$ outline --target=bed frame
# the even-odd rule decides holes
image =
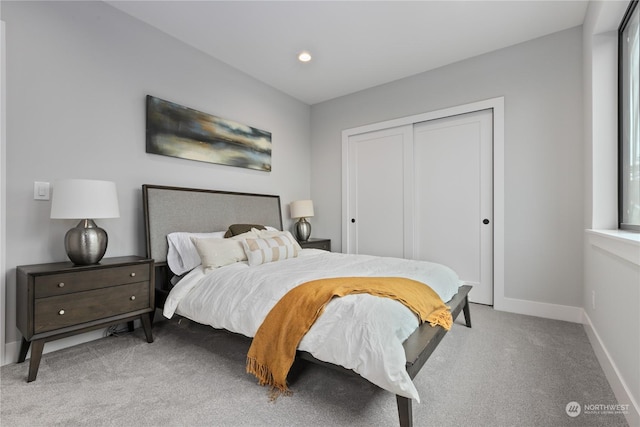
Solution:
[[[240,223],[260,224],[282,229],[282,214],[279,196],[152,185],[142,185],[147,257],[155,259],[156,292],[155,297],[157,309],[163,307],[171,287],[172,274],[166,262],[167,248],[166,234],[174,231],[191,232],[209,232],[226,230],[231,224]],[[406,369],[413,380],[448,331],[439,326],[432,327],[424,323],[403,343],[407,360]],[[471,286],[460,286],[458,293],[446,304],[451,308],[454,320],[463,311],[467,328],[471,326],[468,296]],[[400,427],[413,426],[412,399],[396,395]],[[346,368],[315,359],[312,355],[306,352],[298,351],[298,358],[339,370],[354,373]]]

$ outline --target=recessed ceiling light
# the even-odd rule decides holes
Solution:
[[[306,51],[302,51],[298,56],[299,61],[304,62],[309,62],[312,58],[310,53]]]

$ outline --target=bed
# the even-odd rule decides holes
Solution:
[[[402,276],[430,284],[451,309],[453,320],[463,311],[467,328],[471,326],[468,296],[471,287],[460,283],[454,273],[443,266],[417,261],[332,253],[313,249],[296,250],[296,254],[277,262],[259,262],[255,264],[250,256],[248,261],[229,262],[218,268],[205,268],[211,261],[195,267],[184,259],[185,266],[176,264],[176,236],[206,237],[213,233],[220,234],[234,224],[258,224],[267,230],[253,232],[278,234],[277,230],[282,230],[282,214],[279,196],[152,185],[142,185],[147,255],[156,261],[156,305],[166,317],[177,315],[214,327],[251,337],[277,299],[290,289],[309,280],[334,276],[367,276],[376,274]],[[359,375],[396,395],[400,426],[412,426],[412,399],[419,399],[412,381],[445,335],[446,329],[424,323],[419,325],[416,316],[396,301],[360,294],[331,299],[325,310],[301,341],[296,354],[298,358]],[[377,349],[362,348],[362,354],[355,354],[351,336],[357,335],[368,342],[368,334],[392,334],[384,343],[384,354],[379,354]],[[387,323],[375,319],[387,315],[399,322],[392,331],[360,330],[362,323],[384,323],[370,328],[385,328]],[[360,324],[352,314],[354,309],[373,316]],[[169,264],[182,275],[179,281]],[[225,287],[223,280],[230,280],[235,285]],[[192,242],[217,242],[217,240],[201,239]],[[380,361],[384,366],[368,365]],[[399,341],[395,346],[386,342]],[[372,335],[372,340],[380,339]]]

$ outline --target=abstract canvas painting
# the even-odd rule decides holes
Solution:
[[[271,171],[271,133],[242,124],[205,113],[148,95],[146,107],[147,114],[146,141],[146,152],[186,159],[266,171]]]

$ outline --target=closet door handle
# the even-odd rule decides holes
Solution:
[[[484,223],[482,224],[486,224],[485,225],[490,223],[490,220],[485,218],[482,222]]]
[[[355,218],[352,218],[351,221],[351,223],[355,223],[356,222]]]

